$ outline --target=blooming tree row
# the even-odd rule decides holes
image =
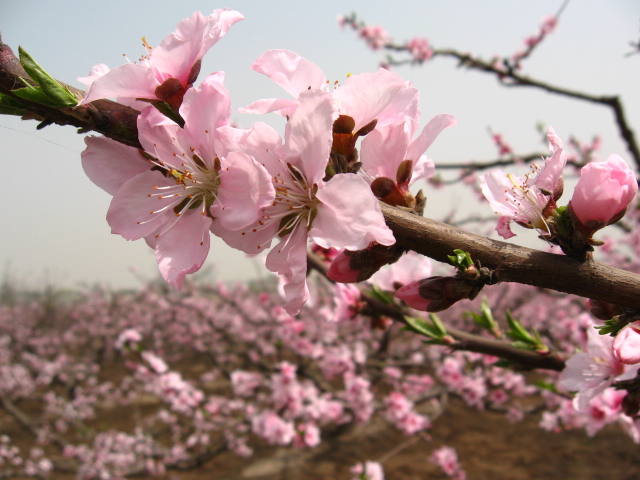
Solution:
[[[343,84],[331,85],[317,65],[288,50],[267,50],[251,68],[271,78],[289,97],[258,100],[240,111],[255,114],[274,113],[287,118],[283,135],[261,121],[244,130],[231,124],[231,102],[220,71],[197,82],[203,57],[243,16],[225,8],[207,16],[197,11],[139,61],[111,69],[99,64],[81,81],[88,86],[85,93],[52,79],[23,49],[17,59],[7,45],[0,44],[0,112],[93,130],[105,136],[87,136],[81,163],[90,180],[113,196],[106,218],[113,232],[129,240],[143,240],[154,250],[161,277],[183,294],[115,300],[116,316],[99,296],[86,298],[65,315],[76,319],[62,340],[49,328],[42,337],[34,320],[20,326],[11,321],[15,315],[39,317],[33,306],[5,308],[0,339],[12,347],[2,360],[1,400],[5,410],[49,448],[22,457],[3,436],[0,459],[23,469],[17,474],[42,475],[53,468],[74,470],[83,478],[107,478],[195,465],[223,450],[251,455],[250,433],[273,444],[314,447],[320,443],[322,428],[367,421],[377,412],[409,436],[427,430],[432,422],[415,405],[436,405],[443,391],[460,396],[470,407],[501,409],[516,421],[527,411],[515,398],[537,394],[544,412],[541,426],[551,430],[582,427],[591,435],[609,423],[621,423],[635,441],[639,441],[640,384],[635,380],[640,357],[640,278],[636,259],[637,181],[634,172],[618,154],[581,166],[580,178],[566,205],[560,205],[569,152],[551,126],[546,133],[549,150],[524,177],[494,169],[479,177],[480,193],[499,217],[496,230],[504,238],[513,237],[512,224],[536,230],[547,245],[558,245],[564,254],[540,252],[498,242],[423,218],[426,196],[410,190],[415,181],[432,179],[438,166],[424,154],[442,131],[457,124],[453,115],[441,114],[426,122],[420,118],[418,90],[389,69],[352,75]],[[199,270],[208,254],[211,233],[249,255],[264,253],[267,268],[279,276],[283,308],[267,296],[232,294],[221,287],[211,292],[199,292],[184,279]],[[73,437],[105,402],[134,406],[144,391],[164,404],[132,431],[93,432],[89,440]],[[555,16],[510,60],[487,62],[466,55],[466,65],[496,74],[503,81],[524,81],[517,69],[558,22]],[[341,22],[356,29],[371,47],[408,51],[416,63],[438,56],[426,40],[415,39],[402,46],[393,45],[383,29],[360,25],[352,15]],[[190,381],[171,367],[190,347],[213,356],[210,372]],[[114,388],[98,380],[102,356],[126,358],[133,373]],[[624,254],[593,235],[624,218],[632,240]],[[528,387],[523,376],[502,368],[507,364],[549,370],[548,389]],[[16,405],[35,392],[46,390],[38,426]],[[465,478],[453,450],[437,450],[432,458],[451,477]],[[542,292],[534,296],[525,284],[588,297],[588,306]],[[455,273],[432,276],[429,262],[414,251],[454,265]],[[363,463],[352,470],[359,478],[382,478],[379,464]],[[317,270],[326,279],[310,290],[309,269]],[[493,136],[502,156],[513,152],[498,135]],[[609,265],[592,259],[597,247],[603,247]],[[224,377],[223,393],[205,385]],[[414,336],[400,335],[393,323],[405,326]],[[54,447],[73,464],[56,461]],[[171,445],[156,432],[171,431]],[[635,140],[628,132],[626,138],[632,152]],[[482,304],[468,304],[483,292]],[[85,342],[98,342],[100,348],[86,348]],[[441,348],[425,349],[424,340]],[[54,380],[66,386],[57,392]]]

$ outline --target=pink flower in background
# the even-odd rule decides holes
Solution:
[[[414,38],[407,43],[406,47],[409,51],[416,61],[424,61],[430,59],[433,55],[433,51],[430,47],[429,42],[427,38]]]
[[[296,434],[293,423],[285,420],[276,413],[272,411],[265,411],[252,418],[252,429],[254,433],[262,437],[272,444],[281,445],[288,445],[293,441]]]
[[[550,126],[547,134],[552,152],[551,157],[546,158],[543,168],[533,164],[534,171],[522,178],[496,170],[491,171],[481,177],[482,192],[496,213],[501,215],[497,230],[503,238],[509,238],[515,235],[511,232],[509,224],[515,222],[529,228],[534,228],[544,235],[550,232],[545,218],[551,213],[546,210],[555,208],[555,202],[561,196],[563,187],[562,174],[567,159],[561,141]],[[533,177],[534,172],[538,174]]]
[[[466,472],[461,468],[455,448],[444,446],[433,451],[430,457],[431,462],[439,466],[446,475],[455,479],[456,480],[466,480]]]
[[[156,252],[156,258],[163,277],[173,286],[180,288],[186,274],[196,272],[202,265],[209,251],[209,229],[214,221],[222,229],[240,229],[255,221],[259,216],[260,209],[273,202],[274,190],[267,171],[249,155],[239,152],[227,152],[219,141],[216,128],[228,123],[230,112],[230,101],[220,73],[207,78],[199,88],[188,91],[180,111],[186,122],[184,130],[154,109],[146,109],[138,119],[139,139],[147,153],[143,155],[137,150],[100,137],[86,138],[87,148],[82,155],[83,167],[91,180],[114,196],[107,215],[113,233],[119,234],[129,241],[144,238]]]
[[[622,363],[630,365],[634,365],[640,363],[640,321],[636,321],[629,324],[619,331],[613,342],[613,354],[616,359]]]
[[[351,468],[351,473],[355,475],[351,480],[385,480],[384,473],[381,463],[371,461],[367,461],[363,463],[359,463]]]
[[[225,35],[231,26],[244,18],[240,13],[227,9],[220,9],[207,16],[198,11],[178,23],[176,31],[165,38],[159,46],[154,49],[148,47],[148,52],[139,63],[131,63],[123,65],[105,73],[103,68],[97,72],[95,66],[90,76],[84,79],[89,81],[96,78],[91,84],[84,99],[79,103],[84,104],[101,98],[146,99],[165,101],[177,110],[185,93],[194,83],[200,70],[201,60],[206,52]]]
[[[575,409],[584,413],[588,408],[589,402],[616,381],[621,380],[628,380],[634,378],[639,366],[627,367],[612,353],[613,338],[609,336],[602,336],[593,328],[589,328],[588,333],[588,344],[584,352],[574,354],[566,363],[566,367],[561,373],[558,384],[566,390],[578,392],[573,401]]]
[[[382,48],[387,44],[391,42],[391,38],[386,31],[382,26],[364,26],[359,29],[360,35],[373,50],[377,50]]]
[[[637,181],[633,172],[622,158],[614,154],[608,157],[604,162],[598,162],[590,163],[581,169],[581,176],[575,188],[570,204],[570,208],[583,227],[590,231],[594,231],[619,220],[624,214],[638,191]]]

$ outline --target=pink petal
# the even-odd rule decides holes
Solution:
[[[496,228],[497,233],[505,239],[507,239],[516,236],[510,229],[511,218],[506,216],[501,216],[498,221]]]
[[[637,321],[623,328],[615,337],[613,343],[613,352],[615,357],[622,363],[632,365],[640,363],[640,330],[640,322]]]
[[[291,116],[297,107],[298,103],[294,100],[286,99],[263,99],[255,102],[244,108],[239,108],[238,111],[242,114],[248,113],[249,114],[264,114],[272,112],[276,112],[283,116]]]
[[[411,133],[406,129],[410,126],[407,123],[403,122],[378,128],[368,134],[362,142],[361,149],[361,160],[364,170],[370,176],[374,178],[379,177],[387,177],[392,179],[396,179],[397,169],[401,162],[409,157],[405,156],[410,139],[409,137]]]
[[[285,309],[291,315],[297,315],[308,298],[309,292],[306,283],[307,261],[306,255],[307,247],[307,235],[306,228],[302,228],[298,227],[290,234],[283,237],[279,244],[274,247],[268,255],[266,259],[266,265],[269,270],[282,276],[285,284],[284,289],[286,302]]]
[[[318,66],[295,53],[288,50],[271,50],[263,53],[254,63],[251,68],[255,71],[263,74],[267,76],[289,93],[293,98],[297,98],[301,92],[311,89],[322,89],[326,87],[326,78]]]
[[[181,288],[186,274],[194,273],[200,269],[208,254],[210,242],[209,233],[209,228],[211,224],[211,219],[201,213],[197,208],[186,213],[167,231],[158,237],[156,243],[156,259],[163,278],[170,284],[177,288]]]
[[[410,307],[422,311],[426,311],[432,300],[423,298],[420,294],[421,281],[417,281],[402,287],[396,291],[395,296],[405,302]]]
[[[189,89],[186,93],[180,108],[180,112],[185,121],[185,132],[190,140],[190,146],[194,147],[201,155],[214,157],[216,153],[214,142],[215,138],[214,132],[217,128],[229,123],[231,112],[231,103],[228,90],[223,86],[224,72],[218,72],[207,77],[199,87]]]
[[[98,99],[123,97],[132,98],[155,98],[155,88],[161,84],[157,81],[153,72],[150,68],[144,65],[131,63],[119,66],[93,81],[80,105],[85,104]]]
[[[84,139],[87,147],[81,154],[83,168],[88,177],[98,186],[113,196],[123,185],[129,179],[142,172],[150,170],[152,164],[140,154],[139,150],[125,145],[105,137],[88,136]]]
[[[244,18],[239,12],[227,9],[216,10],[210,15],[205,17],[202,13],[198,11],[178,23],[175,33],[168,35],[159,46],[154,49],[151,56],[151,61],[157,71],[164,73],[163,81],[170,77],[178,78],[185,85],[194,64],[203,57],[206,52],[226,34],[231,26]]]
[[[333,140],[332,127],[334,121],[338,115],[338,110],[330,94],[315,90],[303,92],[299,98],[299,105],[294,114],[287,123],[285,131],[285,138],[284,153],[287,161],[301,168],[309,184],[320,183],[325,174],[325,170],[329,157]]]
[[[429,158],[425,155],[422,155],[414,164],[412,175],[409,184],[413,184],[416,180],[426,180],[430,178],[434,175],[436,170],[434,162]]]
[[[396,95],[405,87],[405,83],[399,75],[381,68],[375,73],[365,73],[349,77],[345,83],[333,92],[334,97],[340,101],[341,113],[353,117],[356,122],[354,132],[373,121],[393,100]]]
[[[220,175],[220,185],[216,202],[211,206],[211,214],[218,219],[223,227],[230,230],[239,230],[257,221],[261,214],[261,209],[271,204],[275,195],[275,191],[272,180],[268,172],[249,155],[239,152],[232,152],[223,160]]]
[[[393,245],[396,241],[390,229],[386,225],[378,201],[374,196],[365,180],[355,174],[338,174],[320,187],[315,197],[321,202],[317,207],[318,212],[308,235],[319,245],[324,248],[344,248],[350,250],[360,250],[368,247],[373,241],[385,245]]]
[[[88,86],[92,84],[97,78],[99,78],[111,70],[106,64],[98,64],[93,66],[91,70],[89,75],[85,77],[81,77],[77,78],[78,81]]]
[[[456,118],[452,115],[442,114],[436,116],[430,120],[421,133],[411,144],[407,152],[406,158],[416,160],[423,155],[440,133],[445,129],[457,125]]]
[[[173,167],[180,167],[181,160],[175,158],[174,154],[180,154],[189,150],[189,145],[176,145],[178,136],[184,140],[184,133],[180,127],[174,122],[161,113],[155,108],[149,108],[142,111],[138,118],[137,124],[138,128],[138,138],[145,151],[160,161],[164,162]]]
[[[118,190],[112,201],[107,214],[107,220],[112,229],[112,233],[121,235],[128,240],[137,240],[150,234],[165,223],[169,219],[175,218],[171,207],[180,203],[181,197],[159,198],[151,195],[159,193],[154,187],[175,186],[175,180],[166,177],[159,171],[146,171],[131,178]],[[166,207],[161,213],[154,213]]]
[[[219,237],[228,245],[250,255],[256,255],[268,250],[274,238],[277,234],[278,226],[276,222],[269,223],[266,227],[258,224],[257,222],[245,228],[235,231],[224,228],[221,222],[216,220],[212,224],[210,230],[213,234]]]

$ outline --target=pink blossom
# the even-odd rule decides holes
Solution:
[[[206,52],[225,35],[231,26],[244,18],[240,13],[227,9],[220,9],[205,17],[201,12],[197,11],[191,16],[179,22],[174,33],[167,36],[155,50],[150,47],[140,63],[129,63],[116,68],[93,80],[81,105],[101,98],[144,99],[165,101],[177,110],[185,93],[194,83],[200,70],[201,60]],[[88,80],[103,72],[104,68],[98,71],[95,66]]]
[[[436,138],[445,129],[457,125],[455,117],[447,114],[442,114],[432,118],[417,137],[413,138],[417,125],[417,116],[415,112],[412,117],[401,114],[395,122],[384,125],[379,125],[363,139],[361,150],[361,159],[363,172],[370,178],[387,177],[409,185],[420,179],[426,180],[435,174],[435,168],[433,161],[424,154]],[[406,181],[402,181],[398,178],[400,164],[406,160],[412,160],[408,176],[405,172]]]
[[[261,218],[244,230],[235,232],[222,231],[214,225],[212,230],[230,245],[253,255],[268,248],[275,237],[282,239],[265,258],[267,268],[283,277],[287,312],[293,315],[299,312],[309,295],[306,280],[307,263],[306,256],[308,238],[325,249],[331,247],[360,250],[375,242],[385,245],[396,243],[393,235],[385,223],[378,203],[367,184],[361,177],[351,174],[337,174],[325,182],[324,178],[332,143],[332,125],[338,114],[334,99],[330,94],[315,89],[299,94],[299,104],[287,123],[284,145],[280,145],[278,134],[264,124],[255,124],[251,130],[243,131],[232,129],[226,130],[232,143],[243,146],[246,152],[269,152],[263,163],[273,178],[276,194],[272,204],[262,210]],[[343,194],[349,190],[349,197]]]
[[[129,241],[144,238],[156,252],[156,258],[163,277],[175,287],[180,288],[186,274],[196,272],[202,265],[209,251],[209,229],[214,222],[221,229],[240,229],[252,223],[259,217],[260,209],[273,202],[274,190],[267,171],[246,153],[225,151],[215,129],[229,123],[230,101],[221,73],[208,76],[201,86],[186,93],[180,112],[186,121],[184,129],[167,119],[154,109],[146,109],[138,119],[139,139],[147,154],[105,138],[87,137],[87,149],[82,153],[83,168],[91,180],[114,196],[107,215],[113,233],[119,234]]]
[[[402,286],[430,276],[432,272],[432,266],[429,258],[418,254],[412,251],[410,251],[405,254],[396,262],[381,269],[370,278],[369,282],[379,287],[384,290],[393,292]]]
[[[373,50],[377,50],[392,42],[391,41],[391,38],[386,31],[382,26],[364,26],[359,29],[360,35]]]
[[[438,276],[433,276],[404,285],[396,291],[395,296],[403,301],[413,309],[431,312],[436,312],[444,310],[450,307],[455,303],[461,300],[468,298],[472,292],[472,287],[464,281],[456,277]]]
[[[320,444],[321,440],[320,434],[320,430],[314,422],[309,422],[297,425],[297,434],[294,440],[295,446],[302,448],[307,447],[312,448]]]
[[[155,373],[162,374],[168,372],[168,367],[166,363],[159,357],[151,352],[147,351],[143,351],[141,354],[142,357],[147,363]]]
[[[624,214],[638,191],[637,181],[633,172],[622,158],[612,153],[604,162],[588,163],[581,171],[581,176],[575,188],[570,204],[570,208],[580,222],[581,227],[589,231],[594,231],[604,226],[618,221]]]
[[[629,324],[619,331],[613,342],[613,354],[616,359],[622,363],[630,365],[634,365],[640,363],[640,321],[636,321]]]
[[[262,437],[272,444],[283,445],[287,445],[291,443],[295,436],[295,429],[293,423],[283,419],[273,411],[266,411],[252,418],[252,429],[254,433]]]
[[[454,448],[443,446],[433,451],[430,458],[431,462],[439,466],[446,475],[457,480],[466,480],[466,472],[461,467],[459,463],[457,454]]]
[[[262,374],[240,370],[235,370],[230,374],[233,389],[235,395],[245,397],[251,396],[254,392],[262,383]]]
[[[496,170],[491,171],[481,177],[482,192],[496,213],[501,215],[498,232],[503,238],[508,238],[514,235],[509,229],[508,224],[513,221],[529,228],[536,228],[542,235],[550,233],[546,218],[551,213],[547,210],[555,208],[555,203],[562,193],[563,182],[561,177],[567,158],[561,143],[553,128],[549,127],[547,135],[552,153],[551,157],[547,158],[542,168],[533,163],[533,172],[526,175],[524,179]],[[531,175],[537,172],[535,178]]]
[[[406,47],[414,58],[414,60],[421,62],[430,59],[433,55],[433,51],[430,47],[429,42],[427,38],[414,38],[407,43]]]
[[[338,115],[345,115],[354,119],[353,133],[355,133],[375,120],[379,126],[394,122],[401,113],[413,118],[417,110],[418,93],[416,89],[408,87],[399,75],[380,68],[376,73],[366,73],[350,76],[346,82],[333,90],[332,95],[337,101]],[[274,112],[290,117],[297,107],[299,95],[310,90],[319,90],[326,91],[328,82],[320,68],[315,64],[288,50],[270,50],[262,54],[252,65],[252,69],[269,77],[291,95],[294,99],[271,99],[259,100],[240,110],[241,113],[261,114]]]
[[[566,366],[560,376],[558,384],[566,390],[578,392],[574,399],[575,409],[581,412],[585,412],[591,400],[616,381],[632,379],[635,375],[639,366],[627,367],[616,358],[612,351],[613,337],[599,335],[595,328],[589,328],[588,333],[588,343],[585,352],[575,354],[566,362]]]
[[[350,468],[351,473],[355,475],[351,480],[384,480],[384,472],[381,464],[377,462],[370,461],[366,461],[366,462],[358,464]]]

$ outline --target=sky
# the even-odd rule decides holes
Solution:
[[[156,2],[148,0],[74,1],[45,5],[39,0],[0,1],[0,29],[2,40],[15,50],[21,45],[55,78],[83,89],[76,78],[87,75],[93,65],[103,62],[113,68],[142,54],[141,36],[154,46],[175,29],[177,22],[198,10],[208,15],[214,8],[230,7],[246,16],[204,58],[200,79],[214,71],[226,71],[226,85],[232,97],[232,120],[246,128],[254,121],[267,121],[282,131],[281,118],[237,114],[237,109],[258,99],[287,96],[267,78],[249,69],[253,61],[264,51],[278,47],[292,50],[321,66],[328,79],[343,81],[348,74],[376,71],[384,54],[370,51],[353,31],[339,28],[336,16],[355,12],[370,25],[383,25],[396,42],[426,36],[435,48],[454,48],[488,58],[509,55],[522,48],[524,38],[535,33],[543,18],[559,10],[562,0],[524,0],[516,2],[478,0],[406,1],[232,1],[223,4],[194,0]],[[80,154],[84,148],[83,136],[70,127],[51,126],[37,132],[35,122],[2,115],[0,119],[0,223],[0,272],[22,285],[39,286],[49,283],[69,287],[89,286],[98,283],[117,288],[132,288],[158,276],[153,252],[143,241],[129,242],[111,233],[105,219],[111,197],[90,182],[81,169]],[[497,153],[487,131],[501,133],[517,152],[526,153],[543,149],[535,124],[551,125],[566,143],[571,134],[587,142],[596,134],[602,137],[602,160],[612,152],[629,158],[615,128],[610,110],[531,89],[501,87],[493,76],[457,68],[453,60],[439,58],[418,67],[400,67],[394,70],[421,90],[422,125],[437,113],[455,114],[459,125],[442,133],[427,154],[438,164],[495,158]],[[599,95],[621,94],[632,127],[640,128],[640,91],[637,87],[640,55],[624,57],[640,36],[640,1],[572,0],[565,9],[556,30],[524,65],[525,74],[549,83]],[[208,279],[231,281],[268,275],[260,259],[249,259],[215,238],[202,274]],[[491,215],[490,208],[455,188],[436,190],[427,187],[427,216],[438,219],[453,210]],[[527,239],[519,234],[516,243]]]

